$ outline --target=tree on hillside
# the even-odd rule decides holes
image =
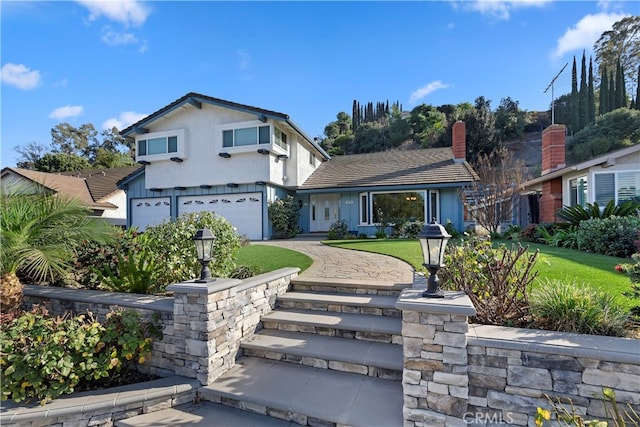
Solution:
[[[556,99],[554,104],[555,112],[555,124],[564,124],[570,127],[571,125],[573,111],[572,106],[572,95],[569,93],[562,95]]]
[[[579,121],[579,125],[578,130],[584,128],[588,123],[588,89],[586,73],[586,63],[585,52],[583,51],[581,63],[581,69],[580,84],[578,106]]]
[[[619,59],[623,69],[625,70],[625,80],[631,83],[638,83],[635,71],[640,65],[640,16],[628,16],[613,24],[612,29],[603,33],[595,43],[593,49],[596,55],[596,61],[602,69],[604,65],[610,70],[615,70]]]
[[[598,111],[599,115],[603,115],[609,111],[608,96],[609,98],[608,92],[609,86],[607,70],[606,65],[602,69],[601,79],[600,83],[599,100],[599,109]]]
[[[13,149],[21,156],[19,160],[16,165],[19,168],[34,170],[35,168],[35,162],[39,160],[42,156],[50,150],[47,146],[36,142],[32,142],[23,147],[17,146]]]
[[[574,162],[581,162],[614,150],[620,149],[631,145],[640,143],[640,111],[623,108],[619,108],[604,115],[598,118],[595,123],[590,124],[582,130],[574,135],[567,145],[567,157]]]
[[[413,136],[414,142],[418,143],[425,148],[433,147],[437,142],[446,130],[447,123],[445,114],[439,111],[433,106],[425,104],[421,104],[412,110],[409,120]]]
[[[505,222],[511,222],[515,206],[520,197],[517,188],[527,179],[525,163],[521,160],[515,161],[510,151],[503,149],[491,155],[481,154],[473,166],[480,179],[465,189],[461,194],[463,201],[468,207],[468,212],[477,224],[492,233],[498,232],[501,224]]]
[[[407,140],[411,137],[411,129],[410,125],[408,121],[402,117],[402,114],[398,106],[394,105],[393,104],[389,119],[389,134],[390,142],[392,146],[398,146]]]
[[[595,100],[594,85],[593,66],[593,62],[591,56],[590,59],[589,64],[587,96],[588,123],[592,123],[595,122]]]
[[[135,165],[133,158],[133,143],[121,136],[116,128],[107,129],[99,134],[93,124],[87,123],[77,128],[67,123],[60,123],[51,130],[52,144],[48,147],[36,143],[32,143],[23,148],[18,147],[14,148],[22,156],[18,163],[19,167],[47,172],[59,172],[73,170],[95,168],[109,168]]]
[[[34,163],[34,169],[41,172],[53,173],[90,169],[92,168],[92,164],[85,158],[76,154],[59,152],[57,153],[47,153],[44,155]]]
[[[636,87],[635,106],[635,110],[640,110],[640,65],[638,65],[638,73]]]
[[[579,113],[579,94],[578,90],[577,69],[575,55],[573,59],[572,76],[571,105],[571,121],[570,125],[572,132],[576,133],[579,129],[580,120]]]
[[[495,118],[490,106],[490,101],[481,96],[475,100],[473,111],[468,111],[464,118],[466,125],[466,142],[467,160],[473,164],[479,159],[481,155],[489,155],[499,150],[501,146],[499,141],[496,145],[495,137]]]
[[[527,120],[526,117],[527,113],[519,108],[519,102],[508,97],[502,99],[495,113],[495,138],[499,141],[506,141],[511,139],[520,138],[524,135],[524,131]]]

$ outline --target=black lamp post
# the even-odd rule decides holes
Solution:
[[[437,223],[434,218],[431,224],[426,224],[423,228],[421,233],[417,236],[420,242],[423,254],[424,261],[423,265],[429,270],[430,274],[428,280],[427,289],[423,294],[424,297],[431,298],[444,298],[444,294],[439,289],[439,281],[437,275],[438,270],[443,266],[445,248],[448,241],[451,237],[443,226]]]
[[[197,257],[202,266],[200,279],[195,280],[195,283],[204,283],[216,280],[211,277],[209,266],[212,258],[215,240],[215,237],[209,229],[204,228],[199,230],[198,230],[193,238],[197,252]]]

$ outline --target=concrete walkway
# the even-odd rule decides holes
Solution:
[[[413,284],[413,267],[405,262],[389,256],[353,250],[331,247],[320,242],[327,236],[303,236],[292,239],[282,240],[273,240],[250,243],[257,245],[273,245],[297,251],[306,254],[314,260],[311,267],[300,274],[299,278],[307,281],[330,282],[378,282],[382,284]]]

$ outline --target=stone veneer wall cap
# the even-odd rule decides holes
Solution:
[[[401,293],[395,305],[397,309],[429,313],[474,316],[476,311],[468,296],[462,292],[444,292],[445,298],[426,298],[422,296],[424,289],[404,289]]]
[[[300,272],[300,268],[287,267],[265,273],[249,278],[242,280],[242,283],[238,287],[238,291],[242,291],[276,280],[289,276],[298,274]]]
[[[167,291],[192,294],[210,294],[222,291],[239,285],[243,281],[236,279],[218,278],[213,281],[204,283],[198,283],[193,280],[190,281],[177,283],[167,286]]]
[[[612,337],[561,332],[543,330],[471,324],[467,336],[467,342],[469,346],[483,346],[506,349],[556,354],[568,356],[604,360],[612,362],[636,364],[640,364],[640,340],[629,338]]]
[[[143,294],[126,293],[79,289],[31,285],[24,285],[24,296],[36,297],[95,304],[115,305],[123,307],[145,309],[162,312],[169,312],[173,313],[174,298]]]

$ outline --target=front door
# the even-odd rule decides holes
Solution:
[[[339,195],[335,194],[329,194],[327,195],[311,195],[310,200],[310,213],[311,217],[310,228],[310,232],[327,232],[332,224],[340,219],[339,204]]]

